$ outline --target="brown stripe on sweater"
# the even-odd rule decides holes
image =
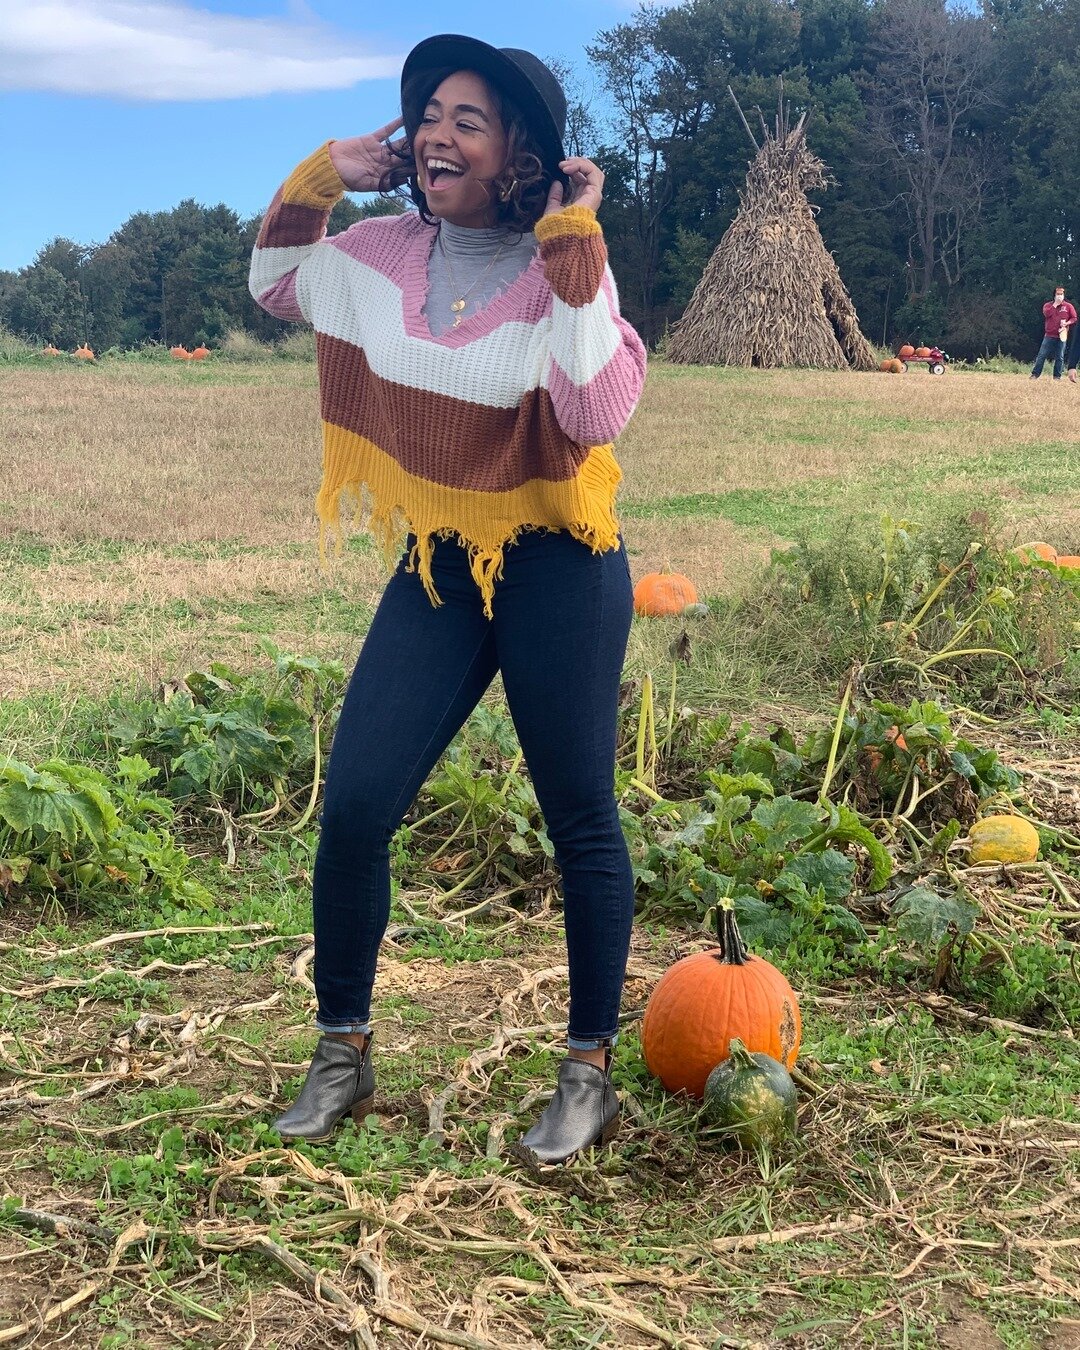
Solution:
[[[503,493],[536,478],[558,483],[575,477],[590,449],[571,440],[560,427],[547,389],[530,389],[519,406],[500,409],[386,380],[371,370],[363,350],[344,340],[316,333],[323,420],[370,440],[390,455],[410,474],[451,488]]]
[[[287,247],[300,246],[317,242],[322,238],[330,212],[302,205],[282,203],[282,189],[279,189],[265,215],[260,230],[257,242],[257,247]]]
[[[598,232],[585,238],[574,234],[566,234],[542,240],[540,250],[547,279],[555,295],[565,303],[575,308],[584,306],[596,298],[603,278],[607,255],[606,247],[602,233]]]

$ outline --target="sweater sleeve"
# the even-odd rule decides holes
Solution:
[[[258,304],[276,317],[289,320],[310,320],[310,309],[304,283],[305,266],[325,234],[330,213],[344,192],[344,185],[331,160],[328,142],[294,169],[275,195],[263,220],[252,256],[249,274],[249,290]]]
[[[550,351],[543,382],[548,390],[559,426],[572,440],[583,445],[600,445],[613,441],[629,420],[643,389],[646,365],[645,347],[633,327],[620,316],[615,282],[607,263],[606,245],[594,212],[580,206],[571,206],[540,219],[535,228],[546,276],[553,294]]]

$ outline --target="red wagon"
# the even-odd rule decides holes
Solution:
[[[944,375],[948,359],[942,350],[936,347],[930,348],[921,348],[906,354],[902,347],[897,357],[903,362],[906,371],[911,364],[926,364],[931,375]]]

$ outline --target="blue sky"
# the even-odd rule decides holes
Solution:
[[[101,242],[134,211],[167,209],[189,196],[208,205],[223,201],[244,215],[259,212],[292,166],[324,140],[370,131],[395,116],[401,59],[417,41],[436,32],[458,32],[568,60],[586,74],[584,48],[599,32],[631,17],[634,0],[499,0],[373,4],[335,0],[5,0],[0,17],[0,173],[5,208],[0,212],[0,269],[25,267],[43,244],[60,234],[85,244]]]

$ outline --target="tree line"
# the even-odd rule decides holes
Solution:
[[[811,108],[809,144],[830,168],[833,184],[817,199],[818,221],[872,341],[934,341],[960,357],[1000,350],[1027,357],[1041,334],[1040,305],[1058,281],[1074,296],[1080,282],[1076,243],[1080,234],[1080,5],[1074,0],[982,0],[977,9],[933,0],[688,0],[665,10],[644,7],[627,21],[601,32],[586,50],[599,95],[586,97],[572,77],[568,149],[593,156],[607,173],[602,219],[624,310],[650,343],[657,342],[683,309],[712,251],[733,217],[752,148],[729,88],[744,110],[773,111],[780,82],[794,111]],[[20,273],[0,273],[0,322],[27,338],[70,346],[86,338],[98,349],[152,342],[216,343],[230,327],[271,339],[283,326],[255,306],[246,290],[247,264],[260,219],[242,220],[231,208],[184,201],[172,211],[135,214],[103,244],[87,247],[56,238]],[[395,199],[356,204],[345,198],[330,220],[332,233],[366,214],[402,209]]]

